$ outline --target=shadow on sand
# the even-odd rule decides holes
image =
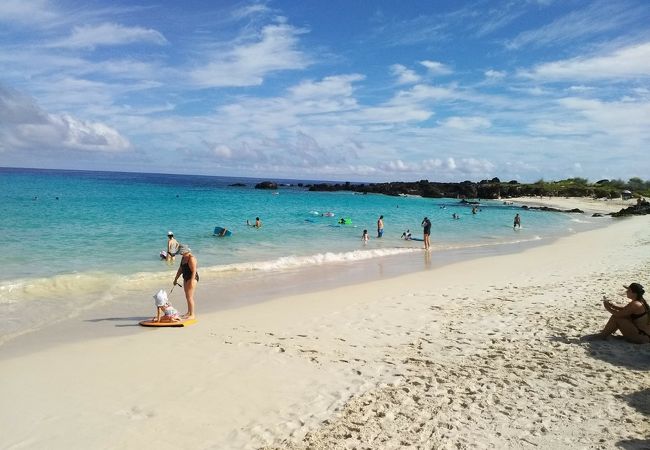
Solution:
[[[618,397],[623,399],[632,407],[642,414],[646,416],[650,416],[650,388],[646,388],[646,389],[628,394],[621,395]]]
[[[635,370],[646,371],[650,370],[650,344],[636,344],[625,341],[621,336],[615,336],[611,337],[607,340],[590,340],[589,336],[581,338],[574,338],[563,336],[554,336],[550,340],[567,344],[577,344],[582,346],[586,349],[589,356],[609,363],[613,365],[624,367]]]
[[[618,396],[620,398],[624,400],[633,408],[645,416],[650,416],[650,388],[647,388],[640,391],[635,392]],[[626,450],[646,450],[650,449],[650,434],[644,439],[634,439],[618,441],[617,446]]]
[[[591,357],[607,362],[613,365],[639,371],[650,371],[650,344],[635,344],[627,342],[620,336],[615,336],[605,340],[590,340],[589,337],[583,338],[569,338],[565,336],[555,336],[551,340],[568,344],[577,344],[583,346]],[[650,387],[639,391],[616,396],[626,402],[644,416],[650,416]],[[630,439],[617,442],[615,446],[627,450],[650,450],[650,435],[643,439]],[[637,424],[643,427],[645,423]]]
[[[616,445],[618,447],[627,450],[650,450],[650,439],[631,439],[629,440],[625,440],[617,442]]]
[[[606,341],[592,341],[584,343],[589,355],[594,358],[602,360],[611,364],[636,370],[645,371],[650,370],[650,345],[646,344],[636,344],[630,343],[620,338],[613,338]]]
[[[151,316],[140,316],[138,317],[108,317],[106,318],[88,319],[84,321],[88,322],[92,322],[94,323],[106,321],[112,321],[127,322],[125,323],[115,324],[115,327],[135,327],[139,326],[139,322],[143,320],[151,319]]]

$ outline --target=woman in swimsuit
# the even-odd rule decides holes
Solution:
[[[626,297],[631,300],[627,305],[623,307],[612,304],[609,300],[604,300],[604,308],[612,314],[604,328],[596,337],[606,339],[615,332],[619,330],[626,340],[638,344],[650,343],[650,308],[643,296],[645,292],[643,286],[638,283],[633,283],[628,286],[624,286],[626,289]]]
[[[179,252],[182,256],[180,264],[174,280],[173,285],[176,285],[178,278],[182,275],[184,280],[183,287],[185,294],[187,303],[188,311],[183,317],[185,319],[195,319],[194,302],[194,292],[196,285],[199,280],[199,276],[197,270],[197,266],[198,266],[196,257],[191,254],[191,249],[182,243],[180,246]]]

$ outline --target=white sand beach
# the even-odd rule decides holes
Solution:
[[[620,339],[598,342],[582,342],[579,337],[599,330],[608,317],[601,304],[603,296],[624,303],[622,284],[634,281],[650,286],[650,216],[615,219],[606,227],[569,236],[547,245],[531,248],[519,253],[475,259],[389,279],[290,296],[221,312],[201,313],[201,298],[219,296],[204,283],[197,290],[198,324],[180,329],[109,328],[94,339],[68,340],[42,332],[49,345],[20,347],[20,338],[0,352],[0,449],[143,449],[215,448],[366,449],[428,448],[453,449],[635,449],[650,448],[650,345],[633,345]],[[557,199],[561,207],[590,209],[583,199]]]
[[[624,200],[620,198],[614,199],[599,199],[584,197],[517,197],[506,199],[520,205],[525,205],[533,207],[540,207],[545,206],[564,210],[579,209],[590,215],[594,213],[606,214],[619,211],[622,209],[632,206],[637,203],[635,198]]]

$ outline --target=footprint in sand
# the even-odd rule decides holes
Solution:
[[[116,415],[121,415],[126,417],[132,420],[144,420],[153,418],[156,414],[152,411],[146,411],[136,405],[128,410],[124,411],[124,410],[116,412]]]

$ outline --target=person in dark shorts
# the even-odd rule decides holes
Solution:
[[[424,217],[424,218],[421,224],[423,228],[423,235],[425,250],[429,250],[430,248],[430,239],[431,223],[428,217]]]

